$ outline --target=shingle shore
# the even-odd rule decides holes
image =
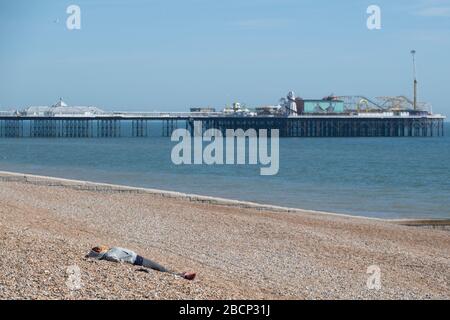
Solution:
[[[187,196],[182,194],[73,181],[68,180],[0,173],[0,298],[39,299],[201,299],[268,298],[309,299],[344,298],[357,299],[402,298],[450,298],[450,233],[446,230],[412,227],[374,219],[357,218],[253,204],[206,197]],[[89,248],[98,244],[128,247],[177,271],[193,270],[198,273],[197,279],[191,282],[153,271],[146,273],[131,265],[91,261],[83,258]],[[382,289],[373,291],[367,288],[367,268],[372,265],[380,266]],[[81,272],[81,289],[71,291],[71,266],[76,266]]]

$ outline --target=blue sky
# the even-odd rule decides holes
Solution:
[[[228,0],[154,1],[134,0],[54,1],[0,0],[0,108],[51,104],[61,96],[70,104],[99,106],[109,110],[185,110],[193,106],[214,106],[220,108],[237,100],[250,106],[275,103],[291,89],[304,98],[320,98],[331,93],[338,95],[365,95],[371,97],[402,94],[411,96],[412,87],[411,48],[417,49],[419,99],[433,103],[433,111],[450,114],[449,92],[450,84],[450,0],[359,0],[335,1],[313,0]],[[366,26],[367,7],[372,4],[380,5],[382,12],[382,30],[369,31]],[[68,31],[66,27],[66,9],[71,3],[81,7],[81,30]]]

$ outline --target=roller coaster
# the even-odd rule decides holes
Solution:
[[[353,96],[339,96],[333,97],[338,100],[344,101],[344,107],[347,112],[373,112],[396,111],[404,110],[405,111],[409,111],[414,110],[414,103],[410,99],[405,96],[382,96],[371,99],[361,95],[357,95]],[[418,110],[431,112],[432,106],[428,103],[418,103]]]

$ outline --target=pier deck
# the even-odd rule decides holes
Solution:
[[[225,116],[220,113],[209,114],[195,113],[116,113],[104,115],[82,116],[0,116],[0,137],[9,137],[13,138],[24,137],[87,138],[100,138],[129,136],[134,137],[149,137],[149,122],[159,122],[161,126],[161,136],[170,136],[175,129],[182,128],[193,130],[194,121],[201,121],[203,130],[214,128],[224,133],[226,129],[257,129],[278,129],[281,137],[431,137],[444,135],[444,116],[433,115],[425,116],[390,116],[386,117],[378,116],[336,115],[305,115],[285,117],[263,116]]]

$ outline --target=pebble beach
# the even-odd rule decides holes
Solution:
[[[446,221],[389,221],[267,206],[153,190],[1,172],[0,183],[0,299],[450,299],[450,230]],[[91,260],[84,257],[91,247],[101,245],[127,247],[175,271],[195,271],[198,277],[192,282],[171,275],[155,271],[143,272],[141,268],[127,264]],[[375,265],[381,270],[381,287],[377,290],[367,286],[368,268]],[[75,288],[70,285],[72,268],[79,270],[79,285]]]

